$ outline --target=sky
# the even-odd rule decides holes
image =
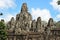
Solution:
[[[16,14],[20,13],[21,7],[23,3],[27,3],[28,11],[32,16],[32,19],[36,19],[35,20],[39,17],[41,17],[42,21],[48,21],[50,19],[48,18],[53,18],[54,21],[60,21],[60,5],[57,4],[57,1],[59,0],[0,0],[0,13],[4,13],[2,14],[4,15],[0,16],[0,20],[3,19],[7,22],[10,21],[11,17],[12,17],[16,18]]]

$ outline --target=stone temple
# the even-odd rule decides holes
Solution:
[[[26,3],[23,3],[21,8],[21,12],[20,13],[16,15],[16,21],[13,16],[11,19],[7,24],[7,34],[8,32],[7,36],[7,40],[59,40],[60,39],[59,34],[59,30],[57,29],[53,29],[54,27],[54,22],[52,18],[49,19],[48,23],[44,25],[43,23],[42,25],[42,22],[41,17],[38,17],[37,20],[32,20],[32,15],[28,12],[28,8]]]

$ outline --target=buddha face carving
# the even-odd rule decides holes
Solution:
[[[51,17],[48,22],[48,26],[53,26],[54,22],[53,24],[53,19]]]
[[[21,11],[27,11],[27,4],[25,3],[23,3]]]
[[[25,12],[26,8],[26,5],[23,5],[23,9]]]

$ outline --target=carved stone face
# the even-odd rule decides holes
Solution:
[[[23,9],[25,12],[26,8],[26,5],[23,5]]]
[[[27,4],[25,3],[23,3],[22,7],[22,11],[27,11]]]
[[[48,22],[48,26],[53,26],[54,22],[53,24],[53,19],[51,17]]]

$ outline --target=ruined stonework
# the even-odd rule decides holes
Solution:
[[[53,19],[51,17],[48,22],[48,25],[46,26],[53,26],[54,24]]]
[[[36,21],[34,19],[31,24],[31,29],[30,30],[34,32],[38,31],[35,29],[37,29],[36,25]]]
[[[37,20],[37,25],[36,23],[38,31],[42,32],[40,31],[41,29],[41,17],[38,17]]]
[[[12,20],[8,22],[7,25],[7,29],[13,31],[15,26],[15,21],[13,16],[11,19]]]
[[[29,30],[31,27],[32,18],[31,13],[30,15],[27,8],[27,4],[25,3],[23,3],[21,10],[21,12],[20,13],[16,15],[16,27],[19,31],[19,28],[22,32],[22,30],[25,31],[29,31]]]
[[[21,8],[21,12],[20,13],[16,15],[16,21],[13,16],[11,19],[7,24],[7,34],[8,32],[7,36],[7,40],[54,40],[55,37],[54,34],[55,33],[57,32],[55,30],[51,30],[51,27],[55,26],[54,25],[53,19],[51,17],[49,20],[47,26],[46,24],[44,28],[44,24],[42,24],[42,22],[41,17],[38,17],[37,20],[32,20],[32,16],[31,15],[28,11],[28,8],[26,3],[23,3]],[[59,31],[58,30],[58,32],[59,32]]]

